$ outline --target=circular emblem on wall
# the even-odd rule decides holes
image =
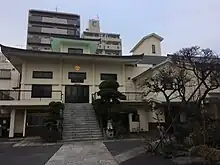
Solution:
[[[76,65],[75,68],[76,71],[79,71],[80,70],[80,66],[78,65]]]

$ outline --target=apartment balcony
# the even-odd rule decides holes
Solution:
[[[38,37],[28,37],[27,42],[30,43],[36,43],[47,44],[51,44],[51,39],[50,38]]]
[[[28,32],[34,32],[41,33],[41,29],[43,28],[39,27],[33,27],[29,26],[28,28]]]
[[[58,18],[54,17],[54,18],[49,17],[35,16],[30,15],[29,17],[29,21],[34,22],[41,22],[54,24],[67,25],[71,25],[78,26],[79,28],[80,24],[80,19],[76,18],[77,19],[66,19]]]
[[[121,50],[121,48],[122,50],[121,45],[105,45],[105,50]]]
[[[120,38],[108,37],[104,36],[106,37],[101,37],[101,40],[106,41],[119,42],[121,42],[121,39]]]
[[[36,95],[33,99],[32,95],[32,91],[30,90],[0,90],[0,106],[43,106],[47,105],[52,101],[58,101],[62,102],[63,98],[62,97],[62,92],[60,91],[52,91],[51,96],[40,97],[36,97]]]
[[[132,102],[130,103],[134,102],[137,103],[141,102],[145,102],[144,97],[144,93],[142,92],[120,92],[126,96],[126,100],[121,100],[121,102]],[[100,95],[99,97],[97,93],[98,92],[92,94],[92,100],[95,100],[100,98]]]

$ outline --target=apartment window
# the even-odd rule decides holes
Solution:
[[[47,79],[52,79],[53,77],[53,72],[51,71],[33,71],[33,72],[32,78]]]
[[[155,45],[152,45],[152,53],[155,54],[156,53],[156,49]]]
[[[101,73],[100,77],[102,81],[103,80],[113,80],[117,81],[117,74],[109,74]]]
[[[77,83],[83,83],[86,78],[86,72],[69,72],[68,75],[68,79],[71,79],[71,82],[74,83],[74,82]]]
[[[51,98],[52,96],[52,85],[43,85],[36,84],[32,85],[31,97],[34,98]]]
[[[0,69],[0,79],[11,79],[11,69]]]
[[[79,54],[83,54],[83,49],[73,48],[68,48],[68,53]]]

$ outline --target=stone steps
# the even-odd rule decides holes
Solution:
[[[97,121],[95,112],[91,104],[81,104],[79,103],[75,104],[67,103],[69,104],[65,104],[64,116],[63,131],[63,141],[71,141],[90,140],[94,140],[103,139],[101,131],[99,127],[98,121]]]
[[[68,138],[62,141],[65,142],[69,142],[82,141],[90,141],[103,140],[103,137],[88,137],[90,138],[86,137],[82,137],[84,138],[69,138],[68,140]]]

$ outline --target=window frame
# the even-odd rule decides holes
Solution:
[[[87,73],[85,72],[68,72],[68,79],[72,80],[71,81],[71,83],[84,83],[84,80],[88,79],[87,78]],[[75,74],[75,78],[74,76]]]
[[[32,78],[35,79],[53,79],[53,72],[51,71],[33,71],[32,74]],[[45,75],[49,74],[51,76],[37,76],[34,74],[40,74]]]
[[[114,73],[100,73],[100,80],[103,81],[109,81],[110,80],[117,81],[118,77],[117,78],[118,75]],[[116,77],[112,79],[106,78],[108,79],[104,78],[106,76],[116,76]]]
[[[52,98],[52,85],[48,84],[32,84],[31,94],[31,98]],[[45,93],[48,89],[49,93]],[[39,89],[40,87],[44,87],[43,88]],[[46,91],[45,88],[48,88]]]
[[[154,44],[153,43],[151,49],[152,47],[152,54],[156,54],[156,45]]]
[[[13,75],[11,74],[11,69],[0,69],[0,78],[1,80],[11,80],[11,76]],[[4,74],[2,74],[2,72],[6,72],[9,73],[7,76],[4,76]],[[6,74],[5,75],[6,75]]]
[[[68,53],[73,54],[83,54],[83,49],[79,48],[68,48]],[[81,52],[76,52],[79,51]],[[74,50],[74,51],[73,52],[73,50]]]

